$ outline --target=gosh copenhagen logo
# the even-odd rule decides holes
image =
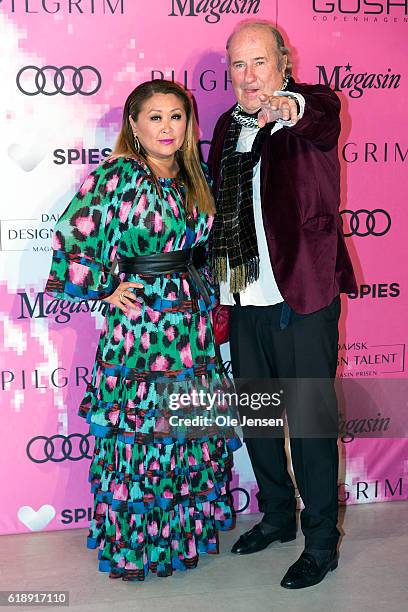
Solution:
[[[339,92],[346,91],[351,98],[358,98],[362,97],[366,90],[377,89],[398,89],[400,83],[401,75],[392,73],[389,67],[385,73],[365,72],[354,72],[349,62],[347,65],[336,65],[330,69],[324,65],[317,65],[319,84],[324,84],[329,86]]]
[[[203,16],[206,22],[210,24],[219,22],[222,16],[227,14],[254,15],[258,13],[260,8],[261,0],[171,0],[171,11],[168,16],[179,17],[187,16],[194,17]]]
[[[341,14],[346,14],[353,15],[357,14],[372,15],[395,15],[408,14],[408,0],[392,1],[394,0],[337,0],[333,1],[321,0],[312,0],[313,8],[314,12],[319,13],[332,13],[337,12]]]

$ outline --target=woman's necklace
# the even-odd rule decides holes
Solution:
[[[186,197],[186,190],[185,185],[183,181],[177,178],[178,172],[173,176],[163,176],[170,173],[168,167],[163,171],[159,166],[159,165],[149,160],[150,166],[155,173],[159,178],[167,178],[173,180],[175,185],[175,188],[178,194],[184,210],[187,222],[189,223],[193,220],[193,216],[192,212],[188,210],[185,199]]]

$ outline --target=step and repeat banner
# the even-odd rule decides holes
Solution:
[[[244,18],[271,19],[282,30],[292,51],[295,77],[301,81],[327,84],[337,92],[342,102],[342,131],[339,152],[342,169],[342,216],[344,230],[358,279],[359,293],[342,297],[338,378],[358,382],[406,380],[407,308],[407,180],[408,140],[406,130],[408,1],[322,0],[16,0],[0,0],[1,141],[0,146],[1,189],[0,210],[0,334],[2,343],[0,377],[0,495],[1,499],[0,534],[87,526],[90,517],[91,499],[87,477],[93,442],[77,410],[90,374],[103,317],[104,303],[55,301],[43,292],[49,268],[53,226],[86,175],[109,153],[119,129],[123,104],[129,92],[140,82],[154,78],[175,79],[193,92],[197,103],[203,155],[205,159],[216,119],[234,100],[224,52],[226,39],[234,26]],[[402,435],[358,439],[358,432],[376,430],[364,417],[343,421],[339,499],[346,504],[408,499],[408,442]],[[232,491],[237,512],[257,511],[256,486],[244,447],[236,454]],[[387,430],[387,401],[377,402],[377,431]],[[228,346],[223,346],[224,359],[228,362]]]

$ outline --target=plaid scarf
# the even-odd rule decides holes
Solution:
[[[211,262],[214,279],[219,282],[227,280],[227,259],[230,267],[230,292],[235,293],[242,291],[246,286],[259,278],[259,257],[255,225],[253,205],[253,170],[259,161],[263,144],[267,135],[271,131],[271,123],[258,131],[250,152],[244,153],[235,152],[240,133],[243,125],[248,125],[248,119],[257,117],[246,114],[238,104],[234,109],[231,123],[225,138],[221,161],[221,182],[216,202],[216,214],[212,233],[211,256]]]

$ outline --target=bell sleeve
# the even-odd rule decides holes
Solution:
[[[53,297],[74,301],[89,300],[101,300],[111,295],[120,283],[119,277],[111,271],[120,237],[120,233],[118,213],[121,199],[122,167],[113,160],[104,163],[89,175],[60,218],[55,226],[52,245],[53,253],[50,274],[44,291]]]

